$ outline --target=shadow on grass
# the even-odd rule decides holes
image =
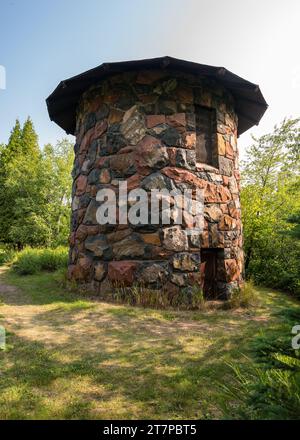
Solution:
[[[148,326],[141,326],[138,320],[128,316],[124,321],[112,319],[107,326],[101,326],[101,332],[89,334],[74,332],[74,324],[77,320],[78,312],[73,310],[64,316],[59,313],[51,324],[50,315],[44,316],[40,322],[68,335],[65,342],[55,345],[34,341],[11,334],[8,338],[8,351],[0,354],[3,373],[0,377],[0,418],[89,418],[209,418],[221,417],[218,408],[218,387],[216,383],[226,380],[232,373],[226,361],[241,361],[240,351],[247,351],[247,341],[253,333],[253,329],[244,330],[248,323],[242,323],[239,332],[217,330],[212,328],[212,335],[202,335],[197,332],[178,332],[169,322],[169,332],[164,325],[159,334]],[[86,321],[93,322],[93,316]],[[32,325],[37,325],[34,319]],[[57,317],[60,325],[55,321]]]
[[[43,305],[62,302],[67,303],[77,302],[78,301],[85,302],[85,298],[73,292],[67,291],[54,280],[55,273],[51,272],[44,272],[34,275],[19,276],[10,269],[0,272],[0,298],[5,299],[5,303],[9,305],[25,305],[29,304],[36,305]]]
[[[219,384],[231,381],[233,373],[227,362],[242,364],[245,360],[241,353],[249,354],[249,344],[263,327],[273,325],[273,321],[254,321],[255,312],[216,311],[211,313],[193,312],[160,311],[93,302],[65,292],[54,283],[53,274],[44,274],[22,277],[10,273],[1,276],[2,282],[10,283],[20,288],[5,293],[5,304],[11,305],[11,318],[13,318],[14,306],[42,306],[33,311],[28,307],[20,308],[19,313],[12,326],[18,334],[7,334],[8,350],[0,353],[0,418],[16,419],[37,418],[67,419],[118,418],[184,418],[188,419],[218,418],[223,416],[218,403],[221,398]],[[276,293],[271,293],[264,306],[259,312],[260,317],[267,310],[278,311],[287,303],[287,299],[278,298]],[[232,418],[236,417],[233,404]]]

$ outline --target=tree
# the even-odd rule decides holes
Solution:
[[[298,211],[298,212],[287,219],[288,222],[293,225],[292,229],[289,232],[290,235],[295,238],[299,240],[300,240],[300,211]]]
[[[25,245],[36,246],[46,246],[58,244],[66,244],[69,230],[71,195],[71,172],[73,161],[73,145],[65,138],[54,146],[47,144],[42,151],[39,147],[38,138],[31,119],[27,118],[23,126],[17,120],[9,138],[8,145],[0,145],[0,201],[1,205],[0,226],[0,241],[9,244],[18,249],[22,249]]]
[[[292,226],[288,219],[296,214],[300,207],[299,189],[300,185],[299,140],[299,119],[294,120],[284,120],[280,126],[275,128],[273,133],[265,135],[257,139],[253,137],[254,143],[248,150],[246,159],[242,165],[242,190],[241,195],[245,245],[245,266],[248,276],[254,277],[257,281],[271,284],[275,287],[282,287],[296,289],[299,278],[299,243],[295,243],[290,233]]]
[[[10,135],[8,143],[2,151],[1,159],[3,164],[4,163],[10,160],[11,158],[16,156],[21,153],[22,149],[22,131],[19,120],[17,119],[13,128]]]
[[[48,207],[48,218],[52,226],[52,242],[56,244],[66,244],[69,233],[70,222],[71,194],[72,181],[71,174],[74,159],[73,148],[73,144],[65,138],[57,143],[54,147],[49,144],[44,147],[43,154],[44,179],[46,179],[45,188],[47,193]]]
[[[38,176],[41,166],[41,155],[38,144],[38,139],[33,126],[32,121],[28,118],[21,129],[18,119],[17,120],[7,145],[3,152],[3,178],[2,192],[3,204],[1,228],[1,237],[3,241],[11,243],[20,250],[25,244],[35,245],[39,243],[46,243],[46,238],[50,234],[45,230],[43,234],[41,225],[44,224],[39,217],[38,182]],[[38,234],[34,232],[34,224],[38,225]],[[44,230],[49,228],[45,224]]]
[[[13,209],[12,202],[13,192],[8,184],[10,173],[10,164],[22,153],[22,131],[19,120],[17,119],[10,135],[9,140],[7,145],[2,145],[0,151],[0,204],[1,208],[0,223],[0,241],[9,242],[8,236],[10,222],[13,217]]]
[[[34,159],[39,159],[40,155],[40,151],[38,141],[38,137],[36,133],[32,122],[30,118],[31,117],[28,117],[23,126],[23,128],[21,134],[21,141],[22,151],[23,155],[27,157],[31,156],[31,159],[36,160]]]

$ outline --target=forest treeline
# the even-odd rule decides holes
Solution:
[[[41,149],[38,143],[38,138],[32,122],[28,117],[22,128],[18,119],[13,128],[7,145],[0,145],[0,204],[1,208],[0,223],[0,242],[19,250],[27,246],[37,247],[44,246],[56,246],[62,244],[66,244],[69,230],[69,225],[71,189],[71,172],[73,161],[73,147],[70,141],[63,139],[54,145],[47,144]]]
[[[299,119],[286,119],[270,133],[255,139],[247,150],[245,160],[241,163],[242,187],[241,195],[244,232],[244,243],[246,275],[259,284],[287,290],[300,296],[300,126]],[[12,130],[8,143],[0,145],[0,242],[3,248],[19,250],[27,246],[34,247],[55,247],[59,245],[67,245],[71,202],[71,174],[73,159],[73,147],[70,141],[63,139],[55,145],[48,144],[41,148],[32,122],[29,117],[23,125],[17,120]]]
[[[283,121],[280,125],[275,127],[273,132],[253,139],[253,143],[247,150],[246,158],[241,164],[242,188],[241,195],[244,236],[245,267],[247,277],[253,279],[255,283],[289,291],[300,296],[300,134],[299,119],[291,119]]]

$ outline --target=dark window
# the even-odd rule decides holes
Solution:
[[[196,135],[196,158],[197,162],[207,164],[216,167],[218,166],[218,161],[216,141],[216,117],[215,110],[199,106],[195,106]]]

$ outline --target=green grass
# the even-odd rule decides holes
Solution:
[[[34,274],[38,273],[42,271],[55,271],[62,268],[66,269],[67,265],[68,255],[68,249],[64,247],[58,247],[54,249],[48,248],[38,249],[27,248],[15,254],[12,263],[12,267],[18,274],[23,275]]]
[[[16,254],[16,251],[15,251],[9,247],[5,246],[2,244],[0,244],[0,266],[10,263],[14,258]]]
[[[254,360],[249,359],[247,369],[243,370],[236,365],[231,365],[235,375],[233,383],[223,386],[225,398],[232,397],[238,402],[237,411],[240,418],[247,419],[300,419],[300,349],[292,349],[291,338],[291,329],[300,323],[300,311],[299,304],[274,312],[277,319],[273,325],[265,329],[250,342],[250,349]],[[224,404],[224,412],[230,414],[227,409]]]
[[[181,419],[234,418],[240,417],[236,410],[239,400],[234,395],[226,396],[226,404],[230,414],[224,410],[224,394],[220,384],[236,384],[236,375],[232,365],[246,372],[250,361],[255,362],[252,345],[261,332],[274,328],[280,329],[288,339],[290,330],[284,322],[280,313],[295,304],[289,297],[267,289],[258,289],[259,304],[256,308],[232,310],[182,311],[156,310],[93,301],[65,291],[56,282],[54,273],[43,273],[22,277],[11,271],[3,270],[0,281],[0,300],[4,303],[1,307],[0,325],[7,327],[7,349],[0,353],[0,419],[75,419],[162,418]],[[16,290],[6,289],[5,285],[15,286]]]

